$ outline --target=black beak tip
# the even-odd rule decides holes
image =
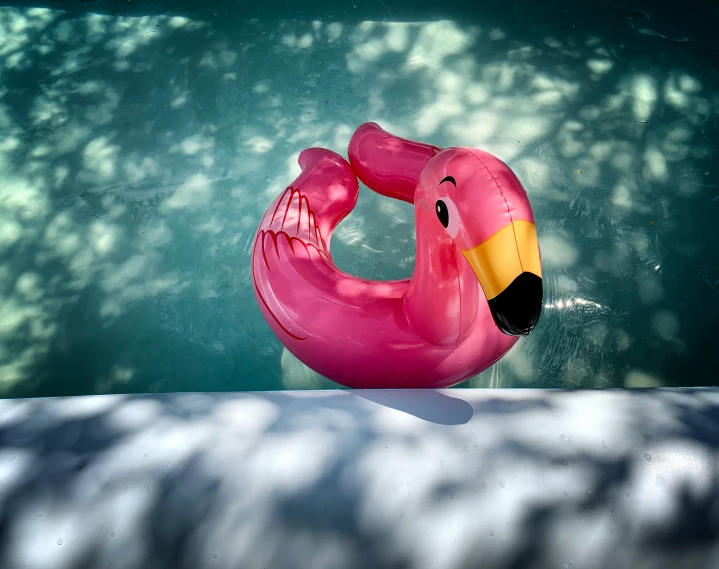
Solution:
[[[543,290],[541,277],[529,272],[523,272],[502,292],[494,298],[488,301],[492,315],[497,326],[505,334],[515,336],[527,336],[535,327],[540,317],[543,301]]]

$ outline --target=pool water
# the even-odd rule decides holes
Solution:
[[[719,314],[719,44],[715,38],[718,4],[704,0],[659,8],[649,1],[547,2],[311,1],[69,1],[0,2],[0,397],[108,393],[329,388],[338,386],[310,371],[285,350],[259,314],[251,288],[249,256],[255,229],[268,204],[300,172],[295,159],[303,148],[320,145],[344,154],[356,126],[371,119],[396,134],[442,146],[471,145],[497,154],[514,169],[529,193],[537,221],[545,275],[545,310],[537,328],[501,361],[459,387],[636,387],[716,384],[719,366],[716,331]],[[413,208],[362,189],[357,209],[337,228],[331,249],[340,268],[369,279],[408,278],[414,265]]]

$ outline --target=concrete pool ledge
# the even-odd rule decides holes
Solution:
[[[295,568],[478,568],[719,567],[719,489],[716,459],[719,448],[719,388],[633,390],[561,390],[313,391],[115,395],[0,401],[0,567],[5,568]]]

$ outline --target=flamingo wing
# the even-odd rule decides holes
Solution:
[[[340,156],[328,150],[313,148],[302,152],[299,161],[303,173],[274,200],[263,217],[254,243],[252,255],[252,271],[255,290],[261,309],[276,332],[280,331],[296,341],[306,340],[311,334],[311,302],[320,295],[332,293],[332,274],[337,271],[331,259],[329,244],[333,229],[352,209],[356,203],[359,189],[356,178],[349,164]]]

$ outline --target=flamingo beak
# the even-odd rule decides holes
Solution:
[[[487,299],[492,315],[497,326],[504,334],[515,336],[527,336],[535,327],[541,313],[543,298],[541,260],[535,224],[527,221],[514,221],[497,232],[481,244],[471,249],[462,251],[477,277]]]

